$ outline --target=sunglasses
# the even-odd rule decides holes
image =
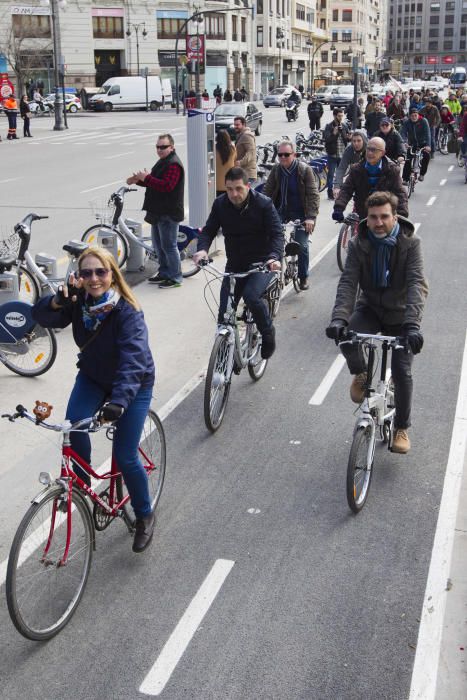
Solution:
[[[98,278],[105,278],[111,271],[111,270],[104,268],[88,269],[84,268],[79,271],[79,276],[83,279],[91,279],[94,273]]]
[[[381,151],[384,149],[373,147],[367,147],[367,152],[376,152]]]
[[[162,150],[166,150],[166,149],[170,148],[170,144],[166,145],[161,145],[157,144],[156,147],[156,149]]]
[[[292,155],[292,152],[281,152],[277,154],[279,157],[286,158]]]

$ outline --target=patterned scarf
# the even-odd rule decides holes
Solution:
[[[371,189],[371,192],[375,191],[378,183],[378,181],[381,175],[382,167],[382,160],[380,160],[378,164],[372,165],[366,161],[364,166],[368,173],[368,176]]]
[[[298,159],[295,157],[292,163],[289,168],[287,168],[281,164],[280,167],[280,204],[278,210],[280,215],[285,216],[287,211],[287,198],[289,179],[290,177],[295,175],[298,168]]]
[[[92,331],[97,329],[102,322],[109,314],[114,309],[120,298],[120,295],[116,289],[112,287],[96,300],[91,295],[87,294],[82,306],[83,322],[86,329]]]
[[[372,274],[373,285],[377,288],[385,288],[390,286],[389,273],[389,265],[391,252],[392,248],[396,246],[400,227],[399,223],[397,222],[389,234],[383,238],[377,238],[368,228],[368,237],[373,247]]]

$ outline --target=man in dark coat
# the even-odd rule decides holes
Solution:
[[[373,137],[367,144],[365,160],[350,167],[349,173],[343,184],[335,201],[332,218],[337,221],[344,221],[344,211],[349,201],[354,197],[355,209],[361,219],[365,218],[367,213],[366,206],[366,201],[369,195],[376,191],[390,191],[398,198],[397,213],[403,216],[408,216],[408,200],[407,193],[402,181],[398,166],[390,161],[385,155],[385,141],[378,137]]]
[[[326,331],[326,335],[338,342],[344,337],[346,328],[361,333],[378,333],[405,338],[405,348],[392,351],[391,370],[395,392],[395,412],[392,451],[404,454],[411,448],[407,430],[411,424],[412,382],[411,367],[414,355],[422,350],[423,340],[420,328],[428,286],[424,275],[421,242],[414,232],[414,224],[397,214],[397,198],[391,192],[375,192],[367,200],[368,218],[361,222],[358,233],[350,242],[345,268],[339,282],[331,322]],[[359,345],[345,344],[341,348],[353,378],[350,390],[351,400],[359,404],[364,400],[367,377],[365,359]]]
[[[408,181],[410,177],[411,171],[412,161],[414,157],[413,150],[422,149],[419,180],[423,181],[430,161],[431,143],[431,134],[428,120],[421,115],[416,107],[411,107],[409,111],[409,117],[404,120],[401,130],[401,137],[410,147],[407,152],[407,159],[404,167],[403,176],[403,181]]]
[[[384,118],[385,114],[383,107],[383,103],[378,99],[373,100],[374,109],[366,115],[365,126],[369,139],[379,130],[380,122]]]
[[[316,95],[313,95],[309,104],[307,108],[310,130],[312,131],[321,128],[320,123],[321,118],[323,114],[323,108],[322,104],[318,101]]]
[[[348,126],[343,122],[344,116],[344,112],[342,108],[336,107],[333,111],[333,121],[327,124],[324,130],[324,137],[325,147],[328,158],[328,162],[327,189],[328,199],[334,200],[333,189],[333,184],[335,171],[339,164],[344,151],[348,144],[350,137],[350,132]]]

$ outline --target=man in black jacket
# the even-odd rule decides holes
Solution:
[[[327,195],[328,193],[328,199],[334,200],[333,189],[333,183],[335,171],[339,164],[344,151],[348,144],[350,137],[350,131],[344,122],[343,124],[344,114],[343,109],[336,107],[333,111],[334,120],[325,126],[324,133],[324,139],[326,152],[328,156]]]
[[[207,258],[210,245],[221,227],[225,238],[226,272],[247,272],[253,263],[264,262],[272,272],[266,273],[256,273],[236,281],[236,295],[237,303],[242,295],[250,310],[262,337],[261,355],[265,359],[270,358],[275,349],[275,330],[265,302],[262,297],[273,276],[273,270],[280,270],[284,247],[284,236],[280,219],[270,198],[250,189],[247,173],[242,168],[234,167],[225,174],[226,192],[214,201],[211,212],[198,240],[198,252],[192,257],[195,263]],[[224,278],[221,289],[218,322],[223,322],[228,300],[230,282],[228,278]]]
[[[406,349],[393,350],[391,361],[391,371],[395,389],[395,413],[392,451],[404,454],[410,450],[410,442],[407,431],[411,423],[412,383],[411,367],[414,355],[422,351],[423,339],[420,328],[425,301],[428,291],[428,285],[424,275],[421,241],[415,234],[413,224],[403,217],[397,215],[397,199],[391,192],[375,192],[367,200],[368,218],[360,223],[358,234],[350,242],[345,268],[339,282],[331,322],[326,331],[326,335],[337,343],[344,337],[346,328],[361,333],[378,333],[405,338]],[[350,390],[351,400],[359,404],[364,400],[366,383],[365,360],[360,348],[354,345],[341,345],[342,350],[353,378]]]
[[[318,101],[316,95],[313,95],[309,104],[308,103],[307,112],[309,121],[310,131],[317,130],[321,129],[320,122],[321,118],[323,114],[323,108],[322,104]]]
[[[159,288],[166,289],[180,287],[182,281],[181,264],[177,241],[179,223],[184,220],[184,168],[175,151],[173,137],[169,134],[163,134],[158,137],[156,147],[159,159],[150,172],[146,170],[137,172],[127,179],[127,185],[135,184],[146,187],[143,209],[147,212],[145,219],[151,226],[153,246],[156,252],[159,262],[159,269],[156,275],[150,278],[149,282],[158,283]]]

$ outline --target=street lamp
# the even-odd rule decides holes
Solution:
[[[312,53],[311,70],[311,85],[312,91],[313,93],[314,83],[314,58],[316,54],[321,48],[324,45],[330,43],[330,40],[326,40],[328,41],[321,42]],[[332,57],[332,52],[336,52],[336,46],[335,48],[334,43],[333,42],[330,48],[331,54]]]
[[[311,52],[313,47],[313,43],[312,39],[308,38],[306,41],[306,45],[308,48],[308,91],[310,95],[313,94],[313,86],[311,82]]]
[[[278,41],[279,53],[279,76],[278,85],[281,85],[282,77],[282,58],[281,53],[285,36],[284,32],[280,28],[276,28],[276,40]]]
[[[60,91],[61,79],[64,70],[61,52],[61,43],[59,17],[59,6],[62,10],[66,5],[66,0],[41,0],[41,6],[50,6],[50,14],[52,21],[53,44],[54,62],[54,80],[55,86],[54,113],[55,117],[54,130],[64,130],[67,126],[64,120],[64,97]]]
[[[136,36],[137,60],[137,73],[139,76],[140,72],[139,47],[139,33],[142,28],[141,34],[144,40],[148,33],[145,27],[145,22],[135,24],[129,24],[126,32],[126,36],[130,37],[133,30]]]

